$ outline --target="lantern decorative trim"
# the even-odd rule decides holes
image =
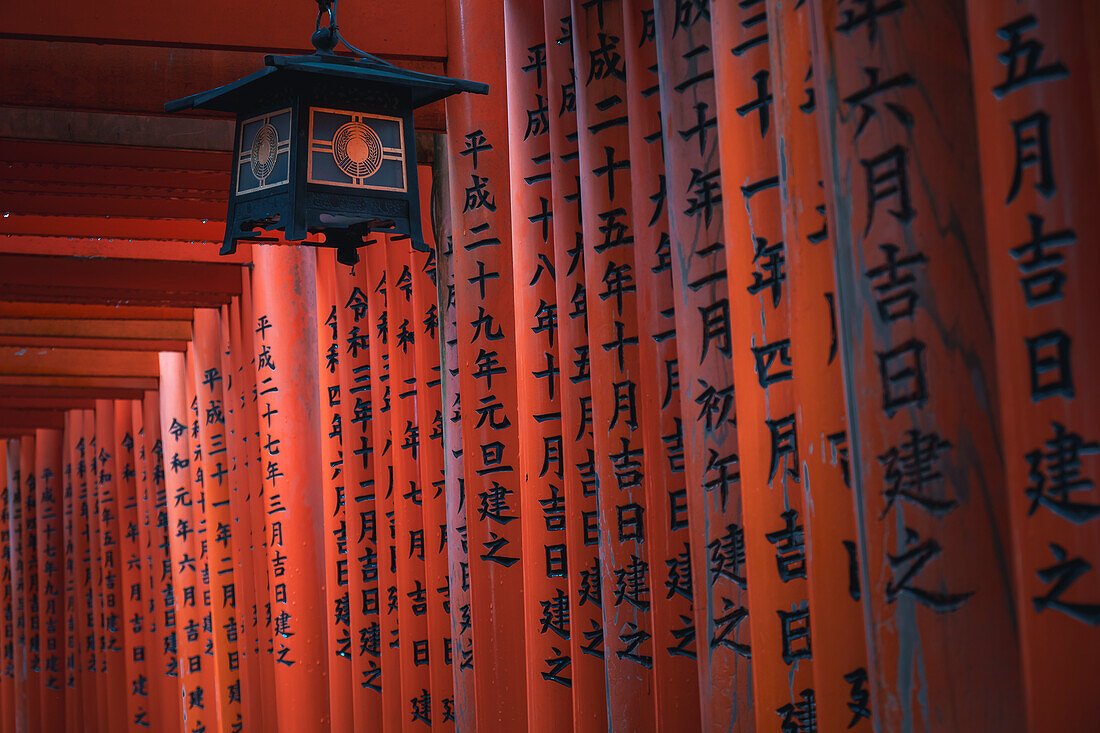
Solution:
[[[357,249],[371,232],[409,236],[415,249],[427,249],[421,229],[413,110],[460,92],[488,94],[486,84],[407,70],[354,48],[341,37],[335,22],[336,0],[320,0],[317,27],[312,39],[316,53],[298,56],[266,55],[264,68],[234,82],[165,104],[166,112],[203,109],[237,114],[225,237],[221,254],[234,253],[238,239],[258,239],[261,231],[281,230],[286,241],[302,241],[311,233],[324,233],[323,246],[336,247],[338,261],[351,265],[358,261]],[[357,53],[358,59],[335,54],[333,50],[339,41]],[[330,24],[322,28],[321,19],[327,12]]]

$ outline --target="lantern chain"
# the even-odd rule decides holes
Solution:
[[[347,39],[340,34],[337,21],[337,0],[316,0],[318,7],[315,32],[312,37],[312,42],[317,51],[323,53],[332,53],[336,46],[341,43],[354,53],[362,58],[380,62],[387,65],[393,65],[359,49],[351,44]],[[327,15],[327,26],[322,27],[322,17]]]

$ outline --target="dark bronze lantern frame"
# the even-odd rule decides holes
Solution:
[[[338,261],[350,265],[358,261],[357,249],[371,232],[408,235],[415,249],[426,249],[421,227],[413,110],[459,92],[488,93],[486,84],[409,71],[354,48],[341,37],[336,22],[336,0],[318,0],[317,27],[312,39],[316,52],[301,56],[266,55],[264,68],[238,81],[165,104],[166,112],[201,109],[235,113],[237,118],[223,255],[235,252],[237,240],[258,238],[257,230],[281,230],[286,240],[301,241],[310,233],[325,233],[323,246],[336,248]],[[360,58],[337,55],[333,49],[341,41]],[[325,14],[329,24],[320,25]]]

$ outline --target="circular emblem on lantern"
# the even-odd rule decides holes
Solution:
[[[332,148],[334,160],[341,171],[353,178],[366,178],[377,172],[382,164],[382,143],[377,133],[370,127],[358,121],[352,121],[341,126],[334,135]]]
[[[252,142],[250,160],[251,169],[255,177],[261,181],[266,180],[274,170],[278,155],[279,140],[277,131],[274,126],[266,122],[257,132]]]

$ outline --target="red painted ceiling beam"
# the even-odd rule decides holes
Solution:
[[[115,377],[141,377],[156,378],[159,373],[157,353],[137,351],[119,351],[80,349],[49,349],[0,346],[0,375],[24,377],[32,376]]]
[[[156,352],[163,351],[186,351],[187,340],[149,339],[111,339],[56,336],[0,336],[0,346],[36,348],[53,348],[107,350],[123,350]]]
[[[130,239],[141,240],[170,241],[187,243],[200,242],[220,242],[224,235],[224,211],[215,219],[204,221],[200,219],[150,220],[145,218],[105,217],[101,215],[79,216],[54,212],[50,215],[22,215],[11,213],[6,204],[0,204],[0,212],[9,216],[0,215],[0,234],[73,237],[83,238],[94,237],[126,241]]]
[[[43,428],[64,429],[64,412],[60,410],[24,409],[7,409],[0,407],[0,427],[16,430],[31,428]]]
[[[0,301],[0,318],[11,319],[54,319],[139,320],[190,321],[194,315],[191,307],[167,307],[120,305],[107,305],[5,301]]]
[[[22,390],[30,388],[52,388],[100,391],[104,394],[114,390],[135,391],[154,390],[158,388],[159,382],[157,377],[143,376],[134,377],[71,375],[11,375],[0,373],[0,389],[11,388]]]

